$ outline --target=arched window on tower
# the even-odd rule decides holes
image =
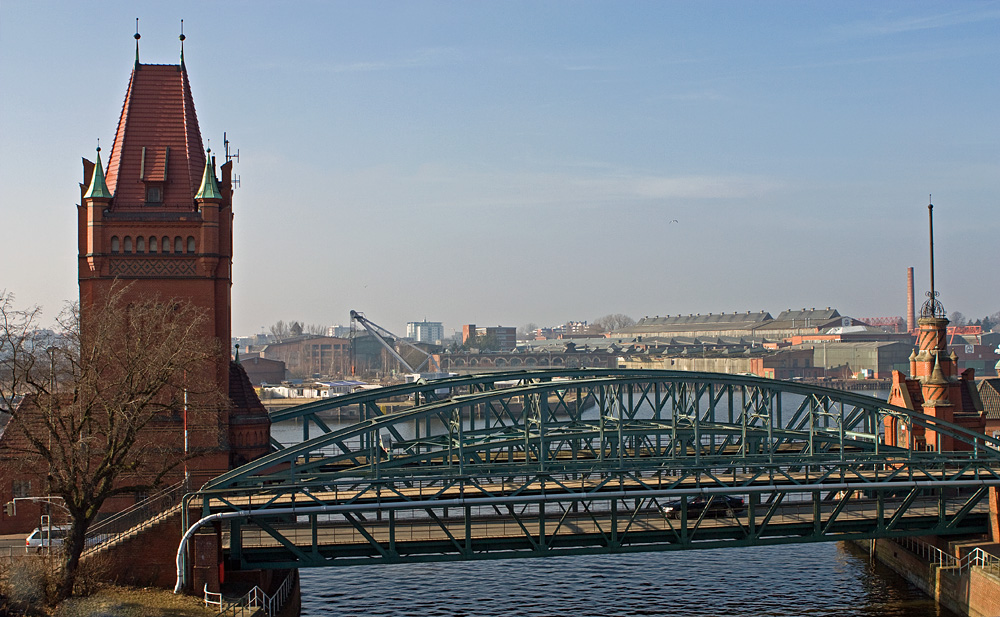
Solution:
[[[176,236],[174,240],[174,246],[173,253],[183,253],[184,251],[183,240],[180,236]]]
[[[146,246],[145,245],[145,238],[141,236],[136,238],[136,252],[140,254],[145,253]]]
[[[170,240],[168,236],[163,236],[161,242],[161,251],[165,254],[170,252]]]
[[[158,252],[158,239],[154,236],[149,237],[149,253],[154,254]]]
[[[195,243],[195,239],[192,235],[187,238],[187,253],[191,254],[195,253],[195,249],[196,247]]]
[[[132,253],[133,249],[132,238],[129,236],[125,236],[123,244],[124,244],[123,251],[124,253],[128,254]]]
[[[120,239],[116,236],[111,237],[111,253],[120,253]]]

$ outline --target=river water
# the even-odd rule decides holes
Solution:
[[[839,542],[765,547],[491,561],[359,566],[301,570],[302,617],[334,616],[509,617],[571,615],[575,617],[597,617],[631,615],[669,615],[673,617],[778,617],[817,616],[956,617],[884,566],[871,564],[866,553]]]

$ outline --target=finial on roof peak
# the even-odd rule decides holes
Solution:
[[[139,26],[139,19],[137,16],[136,21],[136,31],[134,35],[134,38],[136,42],[135,63],[138,67],[139,63],[139,41],[141,36],[138,30]]]
[[[179,36],[180,44],[180,61],[182,66],[184,63],[184,42],[186,38],[183,32],[183,24],[185,20],[181,19],[181,31]]]

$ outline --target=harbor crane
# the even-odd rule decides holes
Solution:
[[[350,316],[352,321],[362,325],[409,373],[420,373],[425,366],[433,372],[440,372],[439,367],[431,354],[407,341],[403,337],[399,337],[388,330],[366,318],[363,313],[351,309]],[[408,363],[387,340],[387,338],[407,346],[424,356],[423,361],[415,368]]]

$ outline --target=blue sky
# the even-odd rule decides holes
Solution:
[[[447,332],[464,324],[551,325],[621,312],[632,316],[833,307],[852,317],[904,315],[906,267],[915,266],[918,299],[927,287],[927,194],[935,203],[937,286],[946,309],[977,318],[1000,310],[998,263],[1000,228],[1000,2],[58,2],[6,0],[0,6],[0,211],[6,238],[0,245],[0,286],[16,293],[21,304],[42,304],[50,316],[76,295],[76,216],[82,157],[92,158],[97,139],[110,147],[132,64],[134,19],[140,17],[142,62],[177,63],[179,19],[185,19],[185,54],[203,136],[220,150],[224,130],[240,153],[235,207],[233,332],[248,335],[280,319],[345,325],[351,308],[398,332],[408,320],[443,320]]]

